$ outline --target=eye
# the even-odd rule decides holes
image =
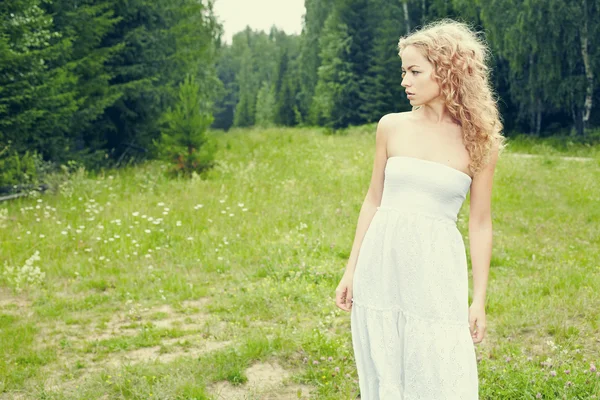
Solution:
[[[412,75],[416,75],[420,73],[420,71],[410,71],[414,74]],[[401,73],[402,78],[404,78],[406,74],[406,71],[402,71],[402,75]]]

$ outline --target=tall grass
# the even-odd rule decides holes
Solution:
[[[166,166],[157,163],[89,176],[83,171],[72,176],[58,195],[20,199],[0,205],[0,269],[12,272],[0,276],[0,398],[63,399],[117,398],[215,399],[215,383],[225,381],[242,391],[249,385],[248,367],[258,363],[278,363],[291,377],[283,383],[298,388],[299,395],[317,399],[354,399],[359,391],[351,343],[349,315],[334,306],[334,291],[349,256],[359,210],[370,178],[374,148],[374,126],[349,129],[339,136],[315,129],[234,130],[228,133],[213,133],[219,142],[218,166],[205,179],[169,180],[162,175]],[[494,247],[488,292],[488,334],[477,348],[481,399],[590,399],[600,392],[600,377],[594,366],[599,360],[600,310],[598,261],[600,256],[600,166],[597,147],[550,151],[543,142],[514,142],[498,163],[493,192]],[[468,198],[462,209],[459,227],[467,242]],[[257,388],[251,398],[287,398],[279,388],[268,396]],[[32,274],[26,263],[37,251],[40,259],[31,262],[41,274]],[[564,159],[565,155],[592,157],[592,161]],[[541,156],[525,157],[515,154],[527,150]],[[20,272],[22,283],[17,291],[14,279]]]

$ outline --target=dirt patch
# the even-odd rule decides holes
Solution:
[[[209,300],[205,299],[187,301],[174,306],[164,304],[153,307],[143,308],[137,304],[128,304],[125,310],[112,313],[109,321],[78,324],[73,321],[89,320],[90,313],[70,314],[68,323],[59,319],[50,319],[42,323],[38,323],[39,333],[36,337],[41,344],[53,344],[65,339],[74,343],[88,341],[101,341],[124,336],[137,336],[143,327],[153,327],[157,329],[175,329],[179,331],[178,335],[192,335],[201,331],[207,336],[213,336],[222,333],[228,325],[216,316],[199,311],[204,309]],[[26,307],[28,303],[21,301],[11,305],[10,308],[22,315],[22,311],[17,307]]]
[[[22,294],[16,294],[6,288],[0,287],[0,313],[12,314],[13,315],[27,316],[29,317],[33,315],[33,311],[31,309],[31,302]]]
[[[168,363],[180,357],[187,357],[196,358],[202,354],[223,348],[233,344],[229,341],[219,342],[207,341],[199,336],[165,340],[163,344],[168,345],[172,345],[180,341],[185,340],[197,344],[199,346],[178,348],[168,352],[161,353],[162,346],[157,346],[137,349],[132,351],[121,353],[113,353],[103,364],[113,367],[119,367],[125,364],[133,364],[141,362],[153,362],[157,361],[163,363]]]
[[[238,386],[234,386],[227,382],[218,382],[209,387],[209,391],[215,396],[215,400],[245,400],[250,399],[273,400],[279,400],[308,399],[310,395],[309,387],[305,385],[301,385],[289,382],[290,373],[275,362],[276,363],[258,363],[254,364],[247,369],[246,373],[248,380],[246,384]]]
[[[206,298],[196,300],[182,302],[181,307],[175,307],[168,305],[160,305],[155,307],[140,309],[134,305],[129,307],[127,312],[119,313],[115,314],[111,320],[105,324],[99,324],[96,328],[88,337],[89,340],[104,340],[120,336],[133,336],[139,333],[139,329],[144,325],[149,324],[159,329],[168,329],[175,328],[193,333],[205,329],[208,324],[211,331],[223,331],[228,324],[207,313],[202,312],[209,300]]]
[[[213,341],[205,339],[202,334],[195,334],[163,340],[160,346],[156,346],[136,349],[131,351],[111,353],[105,358],[96,362],[91,354],[81,357],[76,356],[68,360],[63,358],[58,364],[54,364],[51,369],[48,369],[49,375],[44,383],[45,389],[51,392],[60,390],[75,391],[76,387],[95,374],[115,368],[120,368],[125,365],[130,365],[139,363],[150,362],[168,363],[176,360],[181,357],[197,358],[203,354],[232,345],[232,341]],[[78,376],[66,382],[59,372],[71,369],[76,364],[83,365]]]
[[[506,342],[517,341],[522,352],[518,357],[528,358],[529,357],[543,359],[549,357],[553,357],[553,344],[555,339],[550,336],[542,336],[539,329],[529,329],[525,331],[516,331],[513,335],[500,336],[492,329],[485,333],[487,334],[480,344],[476,345],[478,357],[495,359],[505,357],[507,354],[500,352],[505,348]]]
[[[8,393],[0,394],[0,400],[22,400],[27,399],[26,395],[12,392]]]
[[[195,309],[200,310],[204,310],[209,302],[211,300],[208,298],[199,298],[201,299],[193,300],[187,300],[182,302],[182,306],[185,308]]]
[[[69,369],[68,364],[76,365],[81,364],[81,375],[74,380],[79,382],[89,375],[112,366],[150,361],[155,361],[167,363],[180,357],[196,357],[204,353],[229,345],[230,341],[218,340],[228,325],[217,317],[203,312],[209,299],[203,299],[188,301],[173,306],[165,304],[149,307],[129,303],[123,311],[113,313],[108,321],[80,325],[72,322],[78,318],[75,314],[71,314],[69,323],[56,319],[39,325],[37,340],[40,346],[54,345],[66,339],[70,346],[64,351],[59,352],[57,362],[51,368],[56,369],[57,365],[63,365],[59,370]],[[145,326],[151,326],[157,329],[174,329],[176,338],[162,340],[160,345],[147,348],[142,348],[127,352],[117,352],[108,354],[106,359],[96,360],[87,356],[81,357],[79,351],[85,348],[87,342],[101,341],[126,336],[137,336]],[[50,390],[59,387],[71,386],[72,382],[63,382],[58,373],[46,380],[46,385]],[[84,320],[90,315],[82,312],[80,319]]]

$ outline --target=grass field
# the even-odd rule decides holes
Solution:
[[[58,193],[0,203],[0,399],[296,399],[355,399],[358,387],[351,343],[349,314],[335,308],[334,293],[349,256],[358,215],[370,178],[374,145],[374,125],[347,130],[343,136],[329,136],[316,129],[238,130],[219,135],[218,165],[205,180],[167,180],[162,173],[164,169],[158,162],[92,176],[83,171],[75,172]],[[540,141],[515,140],[498,162],[493,195],[494,246],[487,298],[488,333],[477,349],[481,399],[600,399],[600,355],[600,147],[571,145],[562,149]],[[468,198],[460,214],[459,225],[467,246]]]

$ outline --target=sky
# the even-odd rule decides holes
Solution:
[[[305,13],[304,0],[216,0],[214,6],[214,11],[224,28],[224,33],[223,40],[228,43],[231,43],[231,39],[234,34],[245,29],[247,24],[254,30],[262,30],[268,33],[272,25],[276,25],[280,29],[289,34],[295,33],[300,35],[302,23],[302,17]]]

